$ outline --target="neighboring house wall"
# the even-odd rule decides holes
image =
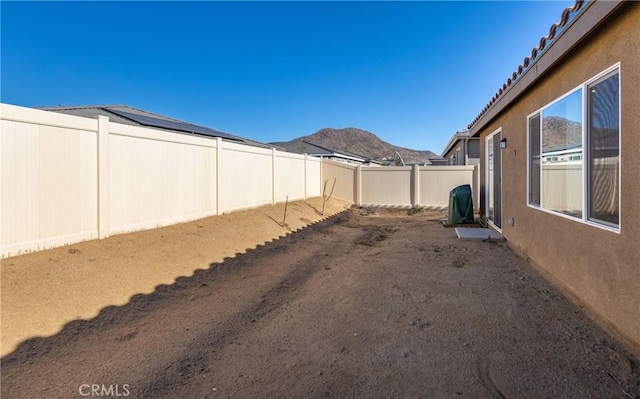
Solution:
[[[463,149],[464,143],[458,141],[458,144],[451,149],[444,157],[447,161],[447,165],[460,165],[464,163]]]
[[[456,139],[451,147],[447,152],[443,154],[443,158],[445,159],[446,165],[475,165],[480,163],[480,143],[478,137],[474,138],[464,138]]]
[[[611,328],[640,352],[640,163],[638,153],[640,146],[640,28],[640,3],[630,2],[621,6],[605,23],[527,90],[495,116],[485,118],[480,127],[472,127],[472,133],[480,135],[481,153],[486,154],[485,137],[500,129],[503,138],[507,139],[507,148],[500,151],[502,166],[502,233],[512,247],[536,264],[548,276],[595,313]],[[617,232],[582,221],[551,213],[528,205],[528,116],[558,99],[619,62],[620,90],[620,203],[620,226]],[[573,164],[544,165],[542,174],[547,169],[565,170],[557,173],[549,172],[543,183],[543,203],[570,208],[583,208],[583,174]],[[544,198],[554,193],[545,187],[551,184],[565,188],[566,198]],[[486,191],[487,165],[483,157],[481,176],[482,192]],[[617,178],[614,170],[609,176],[612,183]],[[486,210],[483,197],[482,211]]]
[[[467,146],[468,150],[467,151],[467,165],[475,165],[480,163],[480,140],[476,138],[469,140]]]
[[[152,228],[261,205],[320,196],[321,159],[214,139],[108,122],[106,117],[86,118],[33,109],[0,104],[0,172],[0,243],[3,257],[131,231]]]
[[[447,207],[451,190],[459,185],[470,184],[473,192],[474,209],[478,208],[479,166],[429,166],[381,167],[353,166],[333,161],[323,160],[322,165],[323,180],[327,182],[327,196],[335,179],[334,197],[362,206],[409,207],[416,205],[432,207]]]

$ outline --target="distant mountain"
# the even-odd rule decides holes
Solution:
[[[542,147],[542,151],[551,151],[564,148],[571,148],[577,145],[580,145],[582,141],[582,123],[573,121],[561,117],[553,116],[543,118],[542,123],[543,138]]]
[[[339,151],[344,151],[380,161],[384,161],[388,160],[392,162],[396,159],[396,151],[401,155],[405,163],[428,163],[429,158],[437,155],[431,151],[425,151],[409,149],[393,145],[382,140],[371,132],[351,127],[343,129],[324,128],[311,135],[300,137],[287,142],[275,142],[271,144],[282,147],[290,151],[302,153],[305,152],[305,145],[304,141],[324,147]]]

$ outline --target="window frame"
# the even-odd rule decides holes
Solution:
[[[495,210],[496,208],[494,199],[494,207],[492,216],[493,220],[489,219],[491,205],[490,202],[490,193],[491,187],[488,187],[490,179],[492,185],[496,184],[494,180],[495,176],[490,175],[491,172],[488,164],[489,158],[489,147],[488,143],[490,138],[492,139],[496,136],[503,138],[502,134],[503,130],[501,126],[486,136],[484,140],[485,144],[485,149],[484,154],[486,162],[485,181],[486,192],[485,193],[485,214],[489,225],[496,230],[501,233],[503,224],[502,222],[503,214],[502,210],[503,206],[503,191],[502,187],[503,175],[503,158],[502,154],[495,155],[495,148],[492,149],[493,153],[492,161],[494,162],[494,172],[496,169],[496,164],[495,160],[497,156],[500,161],[499,167],[501,184],[500,187],[500,196],[499,200],[500,214],[499,227],[495,222]],[[499,147],[498,151],[503,151]],[[495,189],[493,194],[495,198]]]
[[[599,225],[607,226],[614,229],[619,228],[621,221],[621,193],[620,188],[622,187],[621,178],[621,166],[622,156],[621,145],[622,141],[621,132],[622,129],[621,124],[621,87],[622,89],[621,80],[620,69],[613,68],[600,74],[584,86],[588,88],[603,82],[614,76],[617,72],[618,76],[618,165],[618,222],[617,224],[604,220],[597,219],[591,215],[591,206],[593,199],[591,195],[591,188],[592,160],[589,156],[588,168],[585,178],[586,189],[587,195],[585,203],[586,216],[587,222]],[[585,150],[590,157],[591,153],[591,142],[590,136],[586,142],[587,146]],[[587,98],[585,101],[585,108],[589,108],[591,104]]]
[[[542,184],[542,176],[539,170],[538,186],[538,190],[540,193],[539,203],[532,202],[531,179],[531,141],[530,120],[537,116],[539,119],[539,123],[540,127],[538,132],[538,138],[540,154],[538,154],[540,159],[539,164],[540,166],[542,161],[541,152],[542,141],[541,132],[541,108],[528,115],[527,116],[527,179],[526,202],[527,206],[537,209],[542,209],[542,198],[541,194]]]
[[[622,70],[620,61],[571,90],[527,115],[526,120],[527,165],[526,199],[525,203],[527,207],[605,230],[620,234],[622,227],[622,123]],[[540,121],[539,141],[540,145],[540,158],[542,154],[542,114],[543,110],[553,105],[582,88],[582,168],[582,214],[580,218],[549,209],[544,207],[543,194],[543,175],[541,169],[539,180],[540,204],[531,203],[531,141],[530,120],[539,115]],[[608,75],[612,76],[618,73],[618,120],[619,124],[618,135],[618,155],[619,159],[618,178],[618,225],[605,221],[593,220],[590,215],[591,187],[590,177],[591,169],[590,136],[591,128],[589,124],[589,106],[587,96],[589,87],[597,82],[606,80]],[[542,167],[542,158],[538,166]]]

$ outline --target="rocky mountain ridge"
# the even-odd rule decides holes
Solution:
[[[542,119],[542,151],[550,151],[555,149],[570,148],[581,144],[582,140],[582,124],[579,122],[568,120],[568,119],[556,116],[550,116]]]
[[[415,150],[397,146],[382,140],[373,133],[357,128],[350,127],[345,129],[323,128],[313,134],[296,138],[287,142],[275,142],[271,144],[285,148],[289,151],[300,152],[305,152],[305,142],[317,145],[338,151],[343,151],[362,156],[366,158],[384,162],[389,160],[393,166],[397,157],[396,152],[400,154],[405,163],[409,164],[413,163],[428,164],[428,159],[437,155],[433,152],[428,150]]]

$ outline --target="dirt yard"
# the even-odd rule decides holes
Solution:
[[[288,227],[281,227],[283,206],[261,208],[2,260],[2,398],[130,397],[135,398],[411,397],[448,398],[640,398],[640,365],[636,359],[503,243],[491,241],[458,241],[452,228],[444,228],[437,220],[443,212],[427,211],[408,216],[406,211],[373,211],[355,208],[339,213],[346,205],[332,200],[329,212],[338,214],[323,221],[316,211],[319,201],[289,203]],[[310,225],[278,239],[273,239],[306,224]]]

